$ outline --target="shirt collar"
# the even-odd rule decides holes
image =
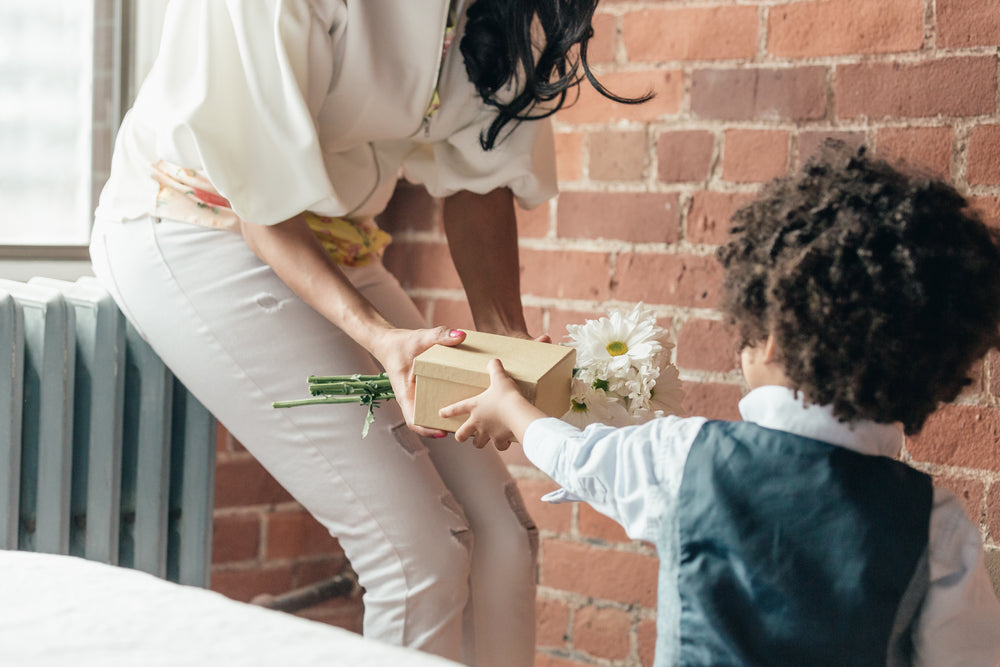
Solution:
[[[750,391],[739,403],[739,410],[744,420],[766,428],[779,430],[845,447],[863,454],[897,457],[903,444],[902,430],[894,425],[864,420],[845,422],[838,420],[829,405],[806,405],[802,393],[782,386],[763,386]]]

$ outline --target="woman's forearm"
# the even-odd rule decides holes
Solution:
[[[241,223],[241,232],[248,245],[259,258],[270,266],[295,293],[320,314],[346,333],[370,352],[374,352],[379,334],[393,327],[352,285],[318,242],[302,216],[297,216],[284,222],[269,226]]]
[[[509,335],[527,335],[520,297],[520,285],[516,221],[512,193],[508,188],[502,188],[483,195],[462,191],[444,199],[444,224],[452,257],[466,293],[477,329],[488,332]]]

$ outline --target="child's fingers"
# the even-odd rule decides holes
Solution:
[[[449,418],[466,414],[470,414],[475,406],[475,396],[449,405],[439,409],[439,416],[443,418]]]
[[[464,422],[455,433],[455,437],[458,442],[464,442],[471,437],[475,435],[475,428],[471,419]]]
[[[487,369],[490,375],[491,386],[510,380],[509,376],[506,372],[501,361],[495,358],[488,361]]]

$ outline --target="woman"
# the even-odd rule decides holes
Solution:
[[[592,80],[584,61],[595,1],[449,0],[173,0],[168,7],[160,53],[118,135],[111,175],[97,210],[91,250],[95,272],[168,366],[295,498],[338,538],[365,589],[365,635],[479,665],[529,665],[533,660],[536,531],[502,462],[494,453],[459,446],[442,432],[412,425],[412,358],[434,344],[457,345],[464,333],[429,327],[378,258],[389,237],[371,221],[384,207],[400,174],[443,199],[447,238],[479,330],[528,337],[519,296],[514,197],[527,208],[556,194],[551,128],[545,120],[583,75]],[[373,373],[386,369],[399,403],[381,407],[373,431],[361,441],[359,408],[272,410],[271,402],[299,394],[308,374]],[[585,73],[580,76],[566,52],[580,43]],[[542,50],[532,51],[532,20],[542,25]]]

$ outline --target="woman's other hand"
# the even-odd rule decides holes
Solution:
[[[427,437],[444,437],[444,431],[414,425],[415,381],[413,370],[414,358],[436,344],[454,346],[465,341],[465,331],[443,327],[426,329],[384,329],[372,344],[371,351],[386,372],[392,385],[396,398],[408,426],[418,434]]]

